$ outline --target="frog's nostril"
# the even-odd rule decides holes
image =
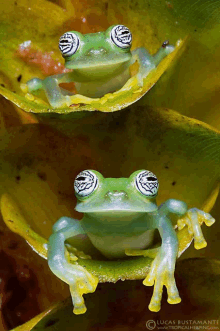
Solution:
[[[105,194],[105,198],[107,198],[107,199],[112,201],[115,200],[123,200],[128,198],[127,193],[124,191],[119,191],[115,190],[113,191],[109,191]]]
[[[101,48],[99,49],[101,53],[107,53],[107,52],[105,48]]]
[[[95,49],[93,48],[89,50],[88,54],[93,56],[97,56],[102,55],[108,52],[103,48],[97,48]]]

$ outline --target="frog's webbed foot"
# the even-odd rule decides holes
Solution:
[[[83,298],[83,294],[92,293],[95,291],[98,284],[98,278],[94,276],[90,273],[84,268],[83,267],[76,264],[70,264],[69,268],[67,268],[66,269],[66,278],[65,282],[69,281],[68,282],[74,308],[73,311],[76,314],[81,314],[85,313],[87,309],[86,308],[85,303]],[[72,272],[67,271],[68,269]]]
[[[45,92],[47,96],[49,102],[52,107],[55,108],[63,107],[68,106],[71,104],[70,96],[68,95],[68,91],[65,90],[66,93],[62,93],[63,89],[59,87],[59,83],[64,82],[65,82],[65,74],[60,74],[62,75],[57,75],[45,78],[45,79],[34,78],[30,80],[25,84],[21,84],[21,90],[25,93],[27,98],[30,99],[30,93],[34,92],[38,90],[43,89]]]
[[[176,304],[181,302],[181,300],[176,284],[174,276],[175,263],[176,259],[172,254],[172,252],[165,252],[161,247],[161,250],[156,257],[152,263],[150,271],[146,278],[144,279],[143,284],[147,286],[151,286],[154,285],[154,289],[152,297],[148,309],[154,312],[158,312],[161,307],[161,301],[162,297],[163,287],[165,285],[167,289],[168,297],[167,301],[171,304]]]
[[[137,75],[138,82],[141,87],[143,86],[143,81],[146,76],[154,69],[155,69],[162,60],[175,49],[175,47],[171,45],[170,46],[168,41],[165,41],[162,45],[161,47],[156,54],[152,55],[150,55],[146,49],[142,47],[140,48],[135,49],[132,53],[133,60],[132,63],[133,63],[137,60],[139,64],[139,71]]]
[[[83,297],[83,294],[92,293],[95,291],[98,283],[98,277],[94,276],[83,267],[79,265],[75,262],[69,263],[66,257],[62,257],[57,255],[53,255],[55,256],[48,257],[48,263],[51,270],[54,274],[69,285],[71,295],[74,308],[73,311],[76,314],[82,314],[86,312],[86,308]]]
[[[48,260],[49,266],[52,272],[61,279],[69,285],[71,295],[74,308],[73,311],[76,314],[82,314],[86,312],[86,308],[83,297],[83,294],[92,293],[95,291],[98,283],[98,278],[89,273],[84,267],[77,265],[77,262],[73,263],[69,263],[65,260],[61,261],[55,260],[57,261]]]
[[[188,230],[190,234],[194,236],[194,246],[196,249],[200,249],[206,247],[207,243],[203,235],[201,228],[201,221],[203,220],[207,226],[211,226],[215,221],[215,220],[210,214],[196,208],[192,208],[190,209],[189,209],[186,215],[177,221],[177,225],[179,230],[180,230],[186,225],[188,226]]]

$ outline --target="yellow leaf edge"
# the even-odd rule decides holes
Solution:
[[[57,303],[51,306],[43,312],[39,314],[38,315],[27,322],[11,330],[12,331],[31,331],[37,324],[39,322],[50,313],[55,310],[60,306],[60,303]]]

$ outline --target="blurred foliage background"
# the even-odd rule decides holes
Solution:
[[[157,174],[161,183],[159,202],[169,197],[180,198],[201,208],[210,195],[219,179],[219,135],[220,125],[219,106],[220,100],[219,93],[220,49],[219,42],[220,20],[220,1],[194,0],[152,1],[113,0],[109,1],[87,0],[49,2],[44,0],[27,1],[23,0],[1,2],[0,8],[0,48],[0,83],[10,90],[22,94],[18,85],[35,76],[42,77],[53,73],[54,67],[63,61],[57,49],[57,41],[62,33],[69,30],[78,30],[83,33],[96,32],[116,23],[127,25],[133,33],[133,48],[144,46],[153,54],[167,38],[173,45],[178,39],[187,37],[184,49],[173,64],[150,91],[140,100],[130,107],[113,114],[87,113],[77,113],[62,117],[55,114],[38,116],[30,113],[26,113],[2,97],[0,106],[1,142],[1,194],[7,191],[15,198],[25,216],[35,231],[47,238],[50,234],[52,224],[62,215],[80,217],[74,210],[75,200],[72,185],[75,176],[81,169],[96,168],[106,176],[113,177],[129,176],[131,172],[145,166]],[[68,287],[51,274],[45,261],[31,250],[22,238],[10,231],[1,219],[0,227],[1,245],[0,285],[1,289],[1,312],[0,329],[9,330],[37,315],[58,300],[62,300],[69,295]],[[112,322],[116,330],[146,330],[145,321],[156,317],[146,309],[153,289],[144,287],[140,281],[100,285],[97,293],[88,295],[88,305],[92,312],[70,322],[85,330],[113,330]],[[157,318],[178,318],[182,317],[215,319],[219,318],[219,298],[213,294],[219,290],[219,262],[201,262],[190,260],[178,262],[177,271],[177,283],[181,290],[183,303],[173,306],[163,302],[162,309]],[[191,246],[181,258],[198,257],[219,259],[220,211],[219,196],[211,212],[216,221],[212,228],[202,228],[208,244],[206,249],[198,252]],[[32,54],[19,53],[19,45],[29,39],[34,40]],[[47,325],[48,330],[56,329],[50,318],[41,329]],[[15,36],[12,43],[7,45],[7,34]],[[63,319],[69,311],[64,304]],[[214,127],[210,128],[193,119],[199,120]],[[120,306],[124,313],[117,314]],[[178,114],[166,110],[174,109]],[[204,273],[198,275],[200,268]],[[100,313],[103,317],[100,323]]]

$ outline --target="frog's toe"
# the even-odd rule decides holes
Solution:
[[[201,211],[203,218],[204,216],[204,221],[207,226],[210,226],[214,224],[215,223],[215,219],[208,213]]]
[[[194,238],[194,247],[198,250],[206,247],[207,245],[207,243],[203,236],[202,237]]]
[[[179,295],[175,296],[169,296],[167,300],[168,303],[171,304],[177,304],[181,302],[181,299]]]
[[[73,311],[73,313],[78,315],[81,314],[85,313],[87,309],[85,305],[84,300],[82,296],[78,290],[77,291],[77,286],[73,285],[70,285],[70,291],[74,308]]]
[[[194,246],[196,249],[200,249],[206,247],[207,245],[207,243],[203,235],[200,224],[199,223],[199,219],[202,219],[207,226],[211,226],[215,221],[215,220],[210,214],[195,208],[190,210],[191,212],[191,216],[192,222],[193,222],[197,223],[194,225],[196,230],[194,236]]]
[[[180,298],[179,294],[175,281],[174,277],[172,275],[172,279],[169,282],[166,287],[167,287],[167,289],[168,297],[167,302],[171,304],[177,304],[181,302],[181,298]]]
[[[154,288],[154,293],[151,299],[150,303],[148,307],[150,311],[154,312],[158,312],[161,308],[162,291],[162,288],[161,290],[158,294],[157,291],[156,292]]]
[[[85,270],[81,272],[81,270],[77,270],[78,275],[79,275],[78,279],[76,279],[75,284],[76,292],[81,296],[84,294],[88,293],[92,293],[95,291],[99,281],[98,278],[87,271]],[[79,268],[81,269],[80,266]]]
[[[156,312],[160,311],[161,307],[161,306],[160,302],[154,302],[156,301],[152,302],[152,299],[148,307],[150,311],[155,312]]]
[[[187,224],[189,234],[192,235],[194,234],[194,232],[191,222],[190,218],[186,216],[184,216],[184,217],[178,220],[177,222],[178,230],[182,230]]]
[[[146,277],[143,282],[144,285],[146,286],[150,286],[154,285],[154,278],[152,277]]]
[[[87,310],[86,306],[85,305],[85,304],[81,306],[74,306],[73,313],[77,315],[84,314]]]
[[[42,79],[36,78],[32,78],[34,79],[29,80],[26,84],[28,88],[28,91],[31,92],[38,90],[42,88]]]
[[[154,285],[154,283],[156,276],[155,277],[157,268],[156,258],[153,262],[149,272],[146,278],[144,279],[143,284],[146,286],[150,286]]]
[[[70,285],[70,291],[74,308],[73,311],[76,314],[81,314],[85,313],[87,309],[83,298],[83,294],[89,293],[93,293],[96,289],[98,283],[98,279],[92,275],[88,275],[90,274],[88,272],[84,278],[84,279],[77,280],[77,281],[71,284]]]
[[[183,219],[178,219],[177,224],[178,229],[179,231],[183,229],[184,228],[186,224]]]
[[[154,311],[152,312],[157,312],[159,311],[161,307],[161,303],[163,287],[163,282],[161,278],[159,276],[155,282],[153,295],[150,302],[149,306],[149,310]]]
[[[96,288],[98,284],[98,278],[94,276],[92,274],[87,277],[87,281],[86,283],[82,285],[80,284],[79,286],[80,290],[84,293],[91,293],[95,292]]]
[[[75,261],[79,259],[77,258],[84,259],[92,259],[92,257],[90,255],[86,254],[82,251],[80,251],[76,248],[71,246],[72,245],[66,244],[66,247],[68,247],[68,249],[72,254],[73,252],[73,254],[69,256],[70,261]]]
[[[143,82],[144,78],[144,76],[145,76],[147,75],[141,72],[140,71],[137,75],[138,85],[142,88],[144,84]]]
[[[200,225],[194,227],[194,246],[196,250],[201,249],[207,246],[207,243],[203,235],[202,231],[200,227]]]
[[[166,44],[166,40],[162,45],[162,47],[164,50],[164,51],[167,55],[171,53],[175,50],[175,47],[172,45]]]
[[[71,101],[70,96],[66,95],[65,96],[61,95],[56,95],[56,91],[52,91],[50,99],[48,94],[48,96],[49,102],[53,109],[54,108],[58,108],[69,107],[71,103]]]
[[[139,256],[144,254],[144,251],[139,249],[138,250],[132,249],[125,249],[125,254],[128,256]]]

